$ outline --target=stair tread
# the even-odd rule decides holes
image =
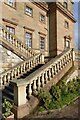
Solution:
[[[9,100],[11,102],[13,102],[13,100],[6,96],[4,96],[1,98]]]
[[[14,96],[14,94],[10,91],[6,89],[3,90],[3,95],[5,93],[6,94],[10,94],[8,95]]]
[[[6,89],[10,91],[13,92],[13,88],[9,86],[5,86],[5,90]]]

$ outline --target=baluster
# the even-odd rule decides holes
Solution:
[[[62,58],[62,68],[64,68],[64,58]]]
[[[29,83],[29,89],[28,94],[29,92],[29,97],[31,97],[32,92],[31,83]]]
[[[69,63],[70,61],[70,52],[69,54]]]
[[[52,65],[52,77],[54,77],[54,67]]]
[[[10,43],[12,43],[12,36],[9,34]]]
[[[15,46],[17,49],[17,40],[15,38]]]
[[[58,61],[58,71],[60,71],[60,61]]]
[[[72,58],[72,52],[70,52],[70,62]]]
[[[28,51],[26,49],[26,55],[28,58]]]
[[[40,85],[41,85],[40,81],[40,77],[38,77],[38,90],[40,90]]]
[[[61,61],[60,59],[60,70],[62,70],[62,66]]]
[[[34,56],[33,61],[33,65],[35,68],[36,64],[35,66],[36,62],[35,63],[36,60]]]
[[[55,75],[57,74],[56,70],[57,72],[56,63],[54,67],[55,73],[54,71]]]
[[[34,80],[33,85],[33,93],[36,94],[37,90],[36,92],[37,87],[36,84],[36,80]]]
[[[20,67],[17,67],[17,76],[19,76],[20,72]]]
[[[0,25],[0,35],[2,38],[2,27]]]
[[[0,80],[0,85],[2,88],[3,82],[3,77],[1,75]]]
[[[4,37],[4,30],[2,28],[2,37]]]
[[[6,40],[9,41],[8,31],[6,34]]]
[[[66,57],[67,61],[66,59],[68,65],[68,54]]]
[[[15,45],[15,38],[13,36],[13,40],[12,43],[14,47]]]
[[[42,87],[44,87],[44,72],[41,76],[42,83]]]
[[[23,66],[22,64],[20,68],[21,73],[22,75],[23,70]]]
[[[23,70],[25,73],[25,62],[23,65]]]
[[[51,68],[49,68],[48,72],[49,70],[49,80],[51,80]]]
[[[5,29],[3,33],[3,37],[5,40],[5,31],[6,33]]]
[[[28,70],[30,70],[30,60],[28,63]]]
[[[14,75],[14,71],[11,71],[11,78],[13,81]]]
[[[5,85],[7,81],[6,79],[6,75],[5,74],[3,78],[4,84]]]
[[[45,75],[46,85],[48,82],[48,78],[47,71],[45,71]]]
[[[17,73],[17,69],[15,67],[14,74],[14,79],[16,77]]]
[[[22,50],[22,44],[21,42],[20,46],[21,52]]]
[[[10,73],[7,73],[7,77],[9,83],[10,80]]]

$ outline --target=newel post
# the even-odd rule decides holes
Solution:
[[[12,80],[11,83],[14,87],[14,103],[16,106],[20,106],[26,104],[27,99],[26,98],[26,85],[17,85],[16,81],[15,84]]]

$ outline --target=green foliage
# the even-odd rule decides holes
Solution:
[[[59,89],[59,86],[54,85],[53,87],[52,85],[50,92],[53,97],[53,101],[54,100],[60,101],[61,97],[61,89]]]
[[[46,107],[47,110],[61,108],[65,105],[69,105],[68,104],[73,102],[74,101],[72,100],[78,96],[80,96],[80,78],[76,78],[78,79],[73,79],[73,80],[68,82],[67,84],[66,81],[64,81],[58,82],[60,83],[51,87],[50,91],[46,90],[40,90],[38,95],[39,95],[40,102],[42,106],[41,108],[40,106],[40,110],[43,111]]]
[[[5,99],[4,100],[4,104],[3,102],[2,106],[4,109],[4,115],[6,118],[11,115],[11,110],[13,106],[13,104],[12,104],[8,101]]]
[[[42,106],[40,106],[38,110],[40,112],[46,111],[44,110],[46,109]]]
[[[40,90],[39,93],[39,98],[41,102],[44,106],[47,110],[48,108],[48,106],[51,101],[52,96],[50,94],[48,90]]]

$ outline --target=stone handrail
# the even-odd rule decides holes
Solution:
[[[23,55],[23,59],[24,58],[30,57],[35,55],[34,51],[30,48],[26,48],[26,45],[21,42],[16,36],[8,31],[5,27],[0,24],[0,36],[3,40],[4,44],[7,40],[9,47],[13,46],[14,52],[16,47],[20,54],[21,53],[24,53],[24,56],[23,54],[21,54],[21,56]],[[20,55],[19,55],[19,56],[20,56]]]
[[[0,85],[1,87],[7,84],[8,83],[10,83],[8,82],[17,78],[23,74],[26,73],[39,64],[45,63],[44,62],[44,56],[42,54],[38,54],[34,56],[26,59],[26,61],[23,61],[17,65],[12,68],[11,68],[8,70],[0,74]]]
[[[16,80],[11,82],[12,85],[14,85],[14,103],[18,106],[19,106],[26,103],[26,98],[30,97],[34,92],[34,91],[38,91],[41,87],[45,87],[43,86],[48,83],[54,76],[58,74],[58,72],[62,70],[69,62],[73,61],[74,58],[72,57],[74,57],[73,52],[74,54],[73,49],[69,49],[71,50],[66,51],[59,55],[55,58],[54,58],[43,66],[37,70],[33,73],[23,80],[23,79],[18,80],[18,81]],[[21,99],[20,92],[23,88],[23,92],[21,93],[24,93],[22,98]],[[18,89],[19,86],[19,91]],[[18,97],[17,96],[15,95],[18,95]],[[16,100],[16,96],[17,98]],[[18,98],[19,97],[19,100]]]

